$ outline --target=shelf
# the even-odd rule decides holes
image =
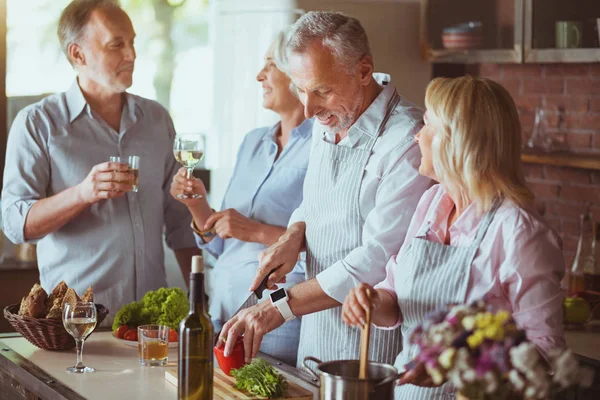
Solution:
[[[472,49],[458,50],[436,49],[427,49],[425,52],[426,61],[440,63],[457,63],[464,64],[487,63],[521,63],[521,51],[514,49]]]
[[[525,63],[593,63],[600,62],[600,48],[579,48],[575,49],[525,49]]]
[[[522,153],[521,159],[524,163],[539,164],[575,168],[593,170],[600,170],[600,155],[589,155],[569,153]]]

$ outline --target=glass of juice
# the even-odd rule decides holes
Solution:
[[[132,175],[132,179],[131,183],[133,192],[139,192],[139,172],[140,156],[119,157],[121,156],[111,156],[109,159],[110,162],[113,162],[127,164],[129,167],[128,173]]]
[[[138,347],[139,363],[145,366],[161,366],[166,365],[168,358],[168,337],[170,328],[168,326],[151,324],[153,325],[142,325],[138,327]]]

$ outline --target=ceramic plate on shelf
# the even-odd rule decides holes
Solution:
[[[138,348],[138,341],[134,341],[121,339],[116,336],[115,332],[111,332],[111,335],[114,339],[127,346]],[[169,342],[168,344],[168,348],[177,348],[178,346],[178,342]]]

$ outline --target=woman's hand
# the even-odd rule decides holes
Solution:
[[[415,365],[405,373],[402,376],[397,382],[398,385],[412,384],[417,386],[426,387],[435,387],[440,386],[443,382],[436,385],[430,375],[427,373],[426,368],[424,363],[420,361],[414,361],[408,364],[411,365]]]
[[[187,179],[187,169],[183,167],[178,170],[177,174],[174,175],[170,191],[171,195],[177,200],[189,207],[199,203],[201,201],[206,201],[206,190],[203,182],[199,179],[192,177],[191,179]],[[193,198],[178,198],[178,194],[198,194],[202,196],[201,198],[191,199]]]
[[[365,283],[361,283],[356,288],[352,289],[346,298],[342,307],[342,319],[348,326],[363,326],[366,322],[366,313],[369,308],[376,310],[380,305],[382,300],[380,293],[371,286]]]
[[[233,238],[247,242],[259,242],[257,235],[260,235],[261,231],[261,224],[251,219],[244,216],[234,209],[229,209],[222,211],[213,213],[208,219],[202,229],[207,231],[213,227],[218,235],[224,239]]]

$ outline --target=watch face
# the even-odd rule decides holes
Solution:
[[[286,293],[284,288],[281,288],[276,291],[270,294],[272,302],[276,302],[286,297]]]

